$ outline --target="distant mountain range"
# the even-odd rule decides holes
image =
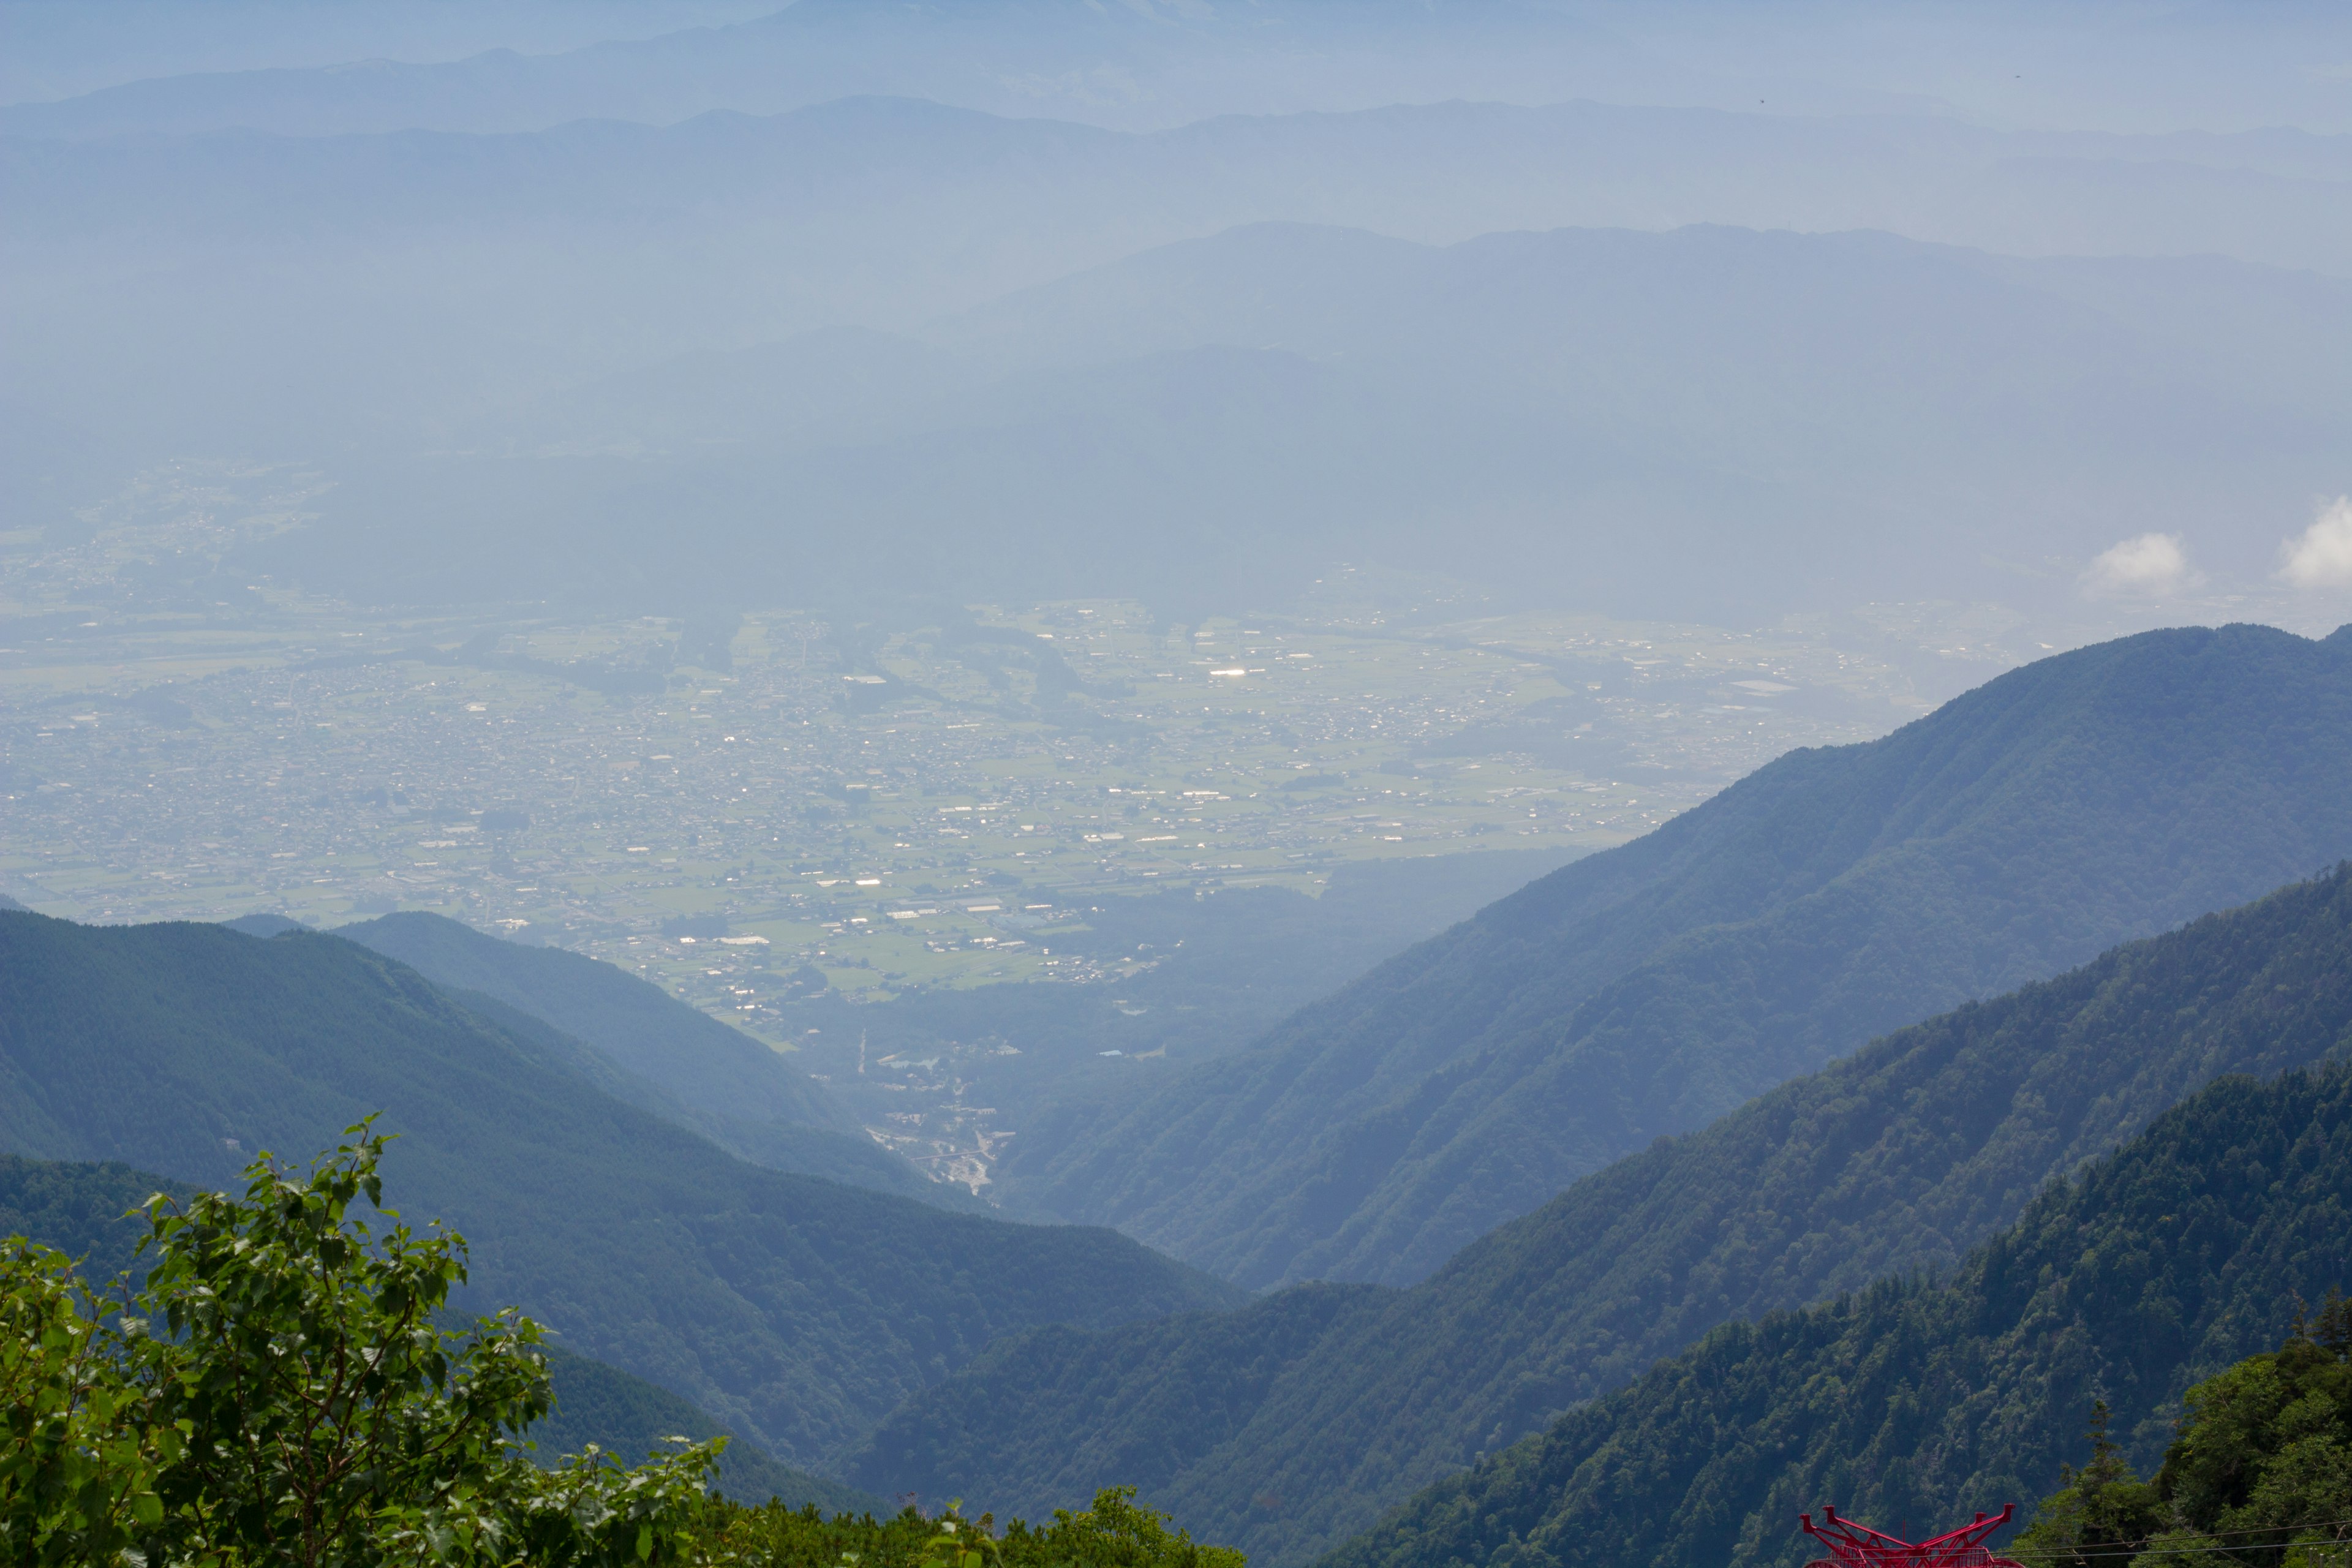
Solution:
[[[1697,615],[1936,593],[2070,602],[2084,563],[2127,531],[2182,531],[2207,571],[2260,583],[2318,494],[2336,491],[2352,384],[2352,142],[2276,133],[2137,139],[1994,133],[1939,117],[1821,120],[1599,105],[1433,104],[1196,124],[1146,135],[873,97],[757,119],[721,114],[665,127],[586,122],[515,135],[271,136],[243,131],[0,145],[0,203],[10,230],[5,316],[22,397],[0,428],[0,480],[47,518],[161,456],[256,454],[317,467],[311,526],[239,563],[343,593],[446,601],[550,597],[644,604],[1150,594],[1182,616],[1265,603],[1344,554],[1650,614]],[[1348,237],[1252,232],[1265,224],[1365,230]]]
[[[1465,1248],[1431,1279],[1407,1291],[1324,1284],[1292,1287],[1236,1312],[1182,1316],[1108,1331],[1040,1330],[998,1345],[892,1415],[847,1467],[861,1483],[988,1497],[1027,1512],[1064,1505],[1111,1473],[1137,1483],[1201,1536],[1234,1542],[1275,1565],[1315,1560],[1414,1491],[1575,1410],[1629,1408],[1623,1399],[1589,1405],[1727,1322],[1763,1318],[1925,1269],[1952,1269],[1979,1240],[2017,1221],[2035,1196],[2225,1074],[2275,1075],[2352,1054],[2352,868],[2114,952],[2062,977],[1895,1032],[1817,1074],[1783,1085],[1704,1130],[1628,1156]],[[2305,1215],[2294,1208],[2330,1188],[2316,1177],[2265,1201],[2280,1224],[2310,1227],[2318,1249],[2290,1255],[2268,1287],[2253,1257],[2228,1265],[2227,1224],[2206,1225],[2182,1268],[2208,1269],[2219,1295],[2182,1306],[2135,1385],[2110,1388],[2142,1448],[2163,1444],[2158,1405],[2189,1370],[2273,1332],[2288,1289],[2316,1297],[2352,1263],[2352,1227],[2339,1191]],[[2030,1445],[1989,1472],[2040,1495],[2088,1405],[2040,1411]],[[1889,1472],[1867,1471],[1830,1500],[1873,1498],[1897,1515],[1924,1516]],[[1670,1469],[1715,1439],[1683,1427],[1657,1393],[1638,1419],[1669,1426]],[[1416,1503],[1419,1517],[1478,1532],[1483,1500]],[[1648,1491],[1656,1526],[1669,1534],[1688,1500]],[[1742,1329],[1685,1359],[1686,1368],[1759,1340]],[[1626,1439],[1580,1414],[1567,1418],[1587,1446]],[[2018,1329],[2012,1350],[2048,1370],[2053,1351]],[[2047,1200],[2022,1226],[2049,1231],[2051,1204],[2092,1204],[2079,1194]],[[1819,1462],[1853,1462],[1870,1438],[1843,1449],[1824,1438]],[[2194,1143],[2193,1122],[2172,1117],[2163,1147]],[[1990,1309],[1969,1321],[2011,1334],[2018,1320]],[[1597,1532],[1604,1543],[1634,1540],[1630,1515]],[[1834,1341],[1842,1310],[1806,1320]],[[1867,1401],[1833,1429],[1879,1419]],[[1345,1552],[1351,1562],[1385,1561],[1383,1545]],[[1972,1506],[1958,1493],[1940,1495],[1938,1512]],[[2227,1172],[2223,1141],[2199,1156]],[[2135,1296],[2096,1309],[2128,1317]],[[1679,1388],[1676,1372],[1639,1385]],[[2350,1104],[2339,1073],[2330,1103]],[[2352,1159],[2340,1131],[2331,1160]]]
[[[435,64],[366,58],[322,68],[188,73],[134,81],[55,101],[12,104],[0,117],[9,133],[85,137],[249,127],[302,135],[416,129],[515,132],[584,118],[668,122],[719,109],[766,114],[858,92],[917,96],[1009,115],[1048,114],[1136,129],[1252,109],[1328,108],[1331,103],[1492,95],[1506,83],[1558,94],[1567,81],[1623,80],[1630,67],[1652,85],[1696,85],[1696,74],[1651,64],[1606,31],[1548,6],[1507,4],[1451,7],[1444,26],[1433,26],[1424,8],[1369,0],[1345,6],[1281,0],[1243,11],[987,0],[913,11],[846,0],[790,0],[764,16],[540,55],[500,49]],[[1382,58],[1403,37],[1414,39],[1408,73]],[[1419,90],[1401,90],[1400,75],[1419,79]]]
[[[1807,112],[1893,110],[1971,121],[2052,123],[2342,125],[2323,71],[2294,69],[2336,42],[2324,10],[2285,7],[2155,26],[2130,7],[2088,5],[2038,20],[2033,70],[2017,72],[2013,25],[1999,13],[1957,24],[1938,15],[1813,13],[1759,29],[1735,5],[1687,5],[1664,19],[1625,6],[1564,6],[1536,0],[1258,0],[1240,8],[1136,0],[1117,5],[997,0],[911,8],[844,0],[795,0],[748,19],[541,53],[503,49],[412,65],[376,38],[436,29],[412,14],[352,31],[369,41],[332,66],[171,71],[174,49],[154,47],[146,78],[52,101],[14,103],[0,122],[12,133],[92,137],[240,127],[304,134],[416,128],[518,132],[585,117],[669,122],[715,109],[765,113],[856,92],[918,96],[1013,116],[1049,115],[1136,130],[1210,117],[1467,100],[1545,101],[1566,97]],[[288,22],[262,6],[208,10],[205,22],[269,26]],[[634,7],[604,22],[619,32],[660,26],[661,13]],[[43,65],[29,28],[13,74],[37,78]],[[320,58],[301,46],[245,58]],[[528,16],[509,16],[518,41],[539,31]],[[41,43],[75,30],[44,17]],[[1736,50],[1709,46],[1726,33],[1740,38]],[[117,38],[105,52],[148,53]],[[148,31],[174,32],[165,16]]]
[[[233,569],[422,603],[493,598],[926,604],[954,598],[1134,595],[1179,622],[1276,601],[1341,557],[1467,579],[1514,603],[1546,595],[1624,614],[1743,618],[1887,595],[1974,594],[2073,613],[2084,564],[2131,528],[2178,531],[2200,570],[2261,584],[2352,441],[2352,283],[2208,260],[2015,261],[1865,234],[1799,236],[1717,228],[1495,235],[1434,249],[1361,231],[1264,225],[1163,248],[944,320],[913,336],[839,331],[594,378],[529,406],[485,413],[456,453],[341,463],[314,523],[237,555]]]
[[[1237,1300],[1238,1293],[1106,1231],[1013,1225],[742,1163],[699,1136],[604,1092],[610,1058],[534,1021],[499,1020],[460,1004],[404,965],[337,937],[294,931],[265,941],[206,924],[90,928],[28,913],[0,913],[0,1149],[47,1159],[122,1162],[194,1184],[229,1181],[258,1149],[303,1159],[371,1111],[394,1134],[384,1173],[410,1223],[446,1222],[467,1237],[474,1256],[470,1304],[518,1304],[558,1332],[561,1343],[682,1394],[790,1463],[807,1465],[861,1436],[889,1408],[1009,1330],[1060,1321],[1097,1325]]]

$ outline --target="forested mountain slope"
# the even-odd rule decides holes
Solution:
[[[400,961],[444,988],[485,994],[585,1043],[668,1097],[668,1104],[646,1104],[752,1163],[918,1197],[973,1213],[986,1208],[961,1188],[946,1188],[862,1132],[854,1116],[820,1085],[772,1049],[616,966],[562,949],[521,946],[426,911],[406,911],[339,928],[333,933]]]
[[[0,1237],[23,1236],[74,1257],[81,1276],[100,1292],[119,1274],[144,1275],[135,1248],[149,1231],[143,1216],[131,1213],[158,1191],[184,1197],[189,1185],[122,1164],[47,1161],[0,1153]],[[557,1406],[527,1434],[546,1463],[593,1443],[633,1463],[671,1435],[702,1440],[726,1429],[691,1402],[619,1369],[551,1344],[547,1347]],[[721,1463],[719,1484],[730,1495],[756,1504],[772,1497],[850,1510],[883,1506],[854,1489],[782,1466],[753,1443],[736,1435]]]
[[[398,960],[439,984],[485,993],[544,1020],[676,1095],[688,1107],[738,1117],[855,1130],[855,1123],[822,1087],[762,1044],[614,965],[558,948],[522,946],[428,912],[406,911],[341,927],[332,933]]]
[[[1071,1219],[1108,1223],[1246,1286],[1322,1278],[1406,1283],[1426,1275],[1467,1241],[1653,1138],[1690,1129],[1893,1026],[2083,962],[2106,946],[2252,897],[2352,852],[2352,627],[2317,642],[2258,626],[2154,632],[2047,658],[1998,679],[1875,743],[1792,752],[1642,839],[1553,873],[1298,1014],[1250,1051],[1192,1069],[1109,1116],[1089,1106],[1029,1130],[997,1173],[1008,1199]]]
[[[1899,1276],[1820,1307],[1725,1328],[1615,1395],[1562,1415],[1549,1430],[1435,1487],[1325,1560],[1333,1568],[1434,1568],[1466,1562],[1551,1568],[1794,1568],[1812,1555],[1794,1528],[1798,1512],[1829,1502],[1864,1521],[1956,1521],[2014,1500],[2026,1510],[2058,1481],[2061,1459],[2078,1457],[2093,1401],[2105,1400],[2130,1456],[2146,1470],[2172,1434],[2173,1403],[2190,1384],[2274,1344],[2299,1309],[2352,1277],[2352,1068],[2340,1064],[2266,1082],[2234,1077],[2211,1086],[2106,1160],[2034,1201],[2016,1225],[1971,1255],[1948,1284]]]
[[[205,924],[91,928],[29,914],[0,914],[0,1148],[52,1158],[125,1161],[192,1183],[226,1182],[258,1147],[305,1156],[371,1110],[396,1134],[385,1168],[411,1223],[446,1220],[472,1243],[474,1302],[514,1303],[561,1333],[564,1343],[688,1395],[730,1426],[801,1464],[866,1430],[881,1414],[1003,1332],[1055,1321],[1100,1324],[1231,1301],[1231,1289],[1107,1232],[1013,1226],[741,1163],[693,1134],[600,1092],[566,1061],[467,1010],[411,969],[339,938],[293,932],[264,942]]]
[[[1411,1290],[1324,1285],[1293,1288],[1235,1312],[1173,1318],[1097,1332],[1050,1329],[1003,1342],[893,1414],[847,1471],[870,1489],[983,1496],[1033,1512],[1085,1497],[1109,1474],[1131,1480],[1189,1527],[1276,1564],[1309,1560],[1420,1488],[1630,1380],[1725,1322],[1804,1305],[1888,1273],[1956,1264],[1967,1247],[2015,1219],[2040,1187],[2131,1135],[2220,1074],[2279,1072],[2352,1054],[2352,868],[2116,951],[2064,976],[1901,1030],[1816,1074],[1784,1085],[1711,1126],[1623,1159],[1472,1246]]]

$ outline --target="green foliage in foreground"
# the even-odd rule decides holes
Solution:
[[[147,1205],[146,1280],[119,1303],[93,1294],[61,1253],[16,1238],[0,1255],[0,1389],[9,1415],[0,1443],[0,1547],[14,1563],[320,1568],[345,1564],[647,1564],[698,1560],[709,1511],[703,1486],[724,1439],[625,1470],[592,1450],[549,1470],[530,1462],[517,1440],[548,1408],[551,1388],[538,1326],[509,1310],[453,1333],[436,1321],[452,1288],[467,1278],[463,1241],[444,1232],[418,1236],[381,1207],[380,1138],[361,1123],[356,1138],[299,1175],[257,1159],[242,1196],[199,1192],[184,1202],[158,1194]],[[373,1225],[351,1212],[362,1194],[381,1213]]]
[[[2253,1568],[2335,1568],[2352,1563],[2352,1303],[2333,1293],[2315,1325],[2298,1321],[2278,1351],[2249,1358],[2187,1391],[2179,1433],[2152,1481],[2141,1481],[2106,1432],[2108,1413],[2103,1401],[2094,1414],[2091,1460],[2044,1501],[2012,1553],[2023,1561],[2060,1568],[2176,1568],[2232,1560]]]
[[[181,1199],[194,1194],[191,1187],[119,1163],[51,1162],[0,1153],[0,1236],[26,1237],[65,1253],[85,1279],[108,1281],[130,1273],[135,1285],[148,1265],[138,1254],[148,1229],[139,1217],[143,1205],[159,1191]]]
[[[510,1310],[452,1331],[447,1299],[467,1276],[464,1240],[436,1227],[420,1237],[383,1206],[379,1163],[385,1141],[364,1122],[305,1173],[281,1172],[266,1153],[248,1167],[244,1194],[152,1193],[142,1205],[143,1282],[118,1273],[111,1300],[92,1290],[65,1253],[17,1235],[0,1247],[0,1559],[28,1568],[112,1564],[119,1568],[655,1568],[667,1563],[816,1568],[1244,1568],[1239,1552],[1199,1545],[1120,1488],[1100,1493],[1091,1510],[994,1533],[991,1518],[821,1514],[814,1503],[743,1508],[706,1489],[728,1440],[723,1435],[627,1469],[591,1447],[548,1467],[533,1461],[554,1389],[540,1325]],[[40,1213],[89,1223],[66,1171],[16,1171]],[[101,1168],[94,1174],[114,1187],[127,1173]],[[353,1212],[363,1195],[377,1220]]]
[[[1132,1487],[1100,1490],[1086,1511],[1057,1510],[1051,1524],[1033,1529],[1016,1519],[998,1537],[990,1515],[966,1521],[952,1508],[941,1520],[927,1520],[909,1507],[889,1520],[839,1515],[827,1520],[814,1508],[724,1509],[714,1538],[719,1557],[754,1568],[1245,1568],[1240,1552],[1196,1543],[1182,1531],[1171,1531],[1163,1515],[1136,1504]]]
[[[110,1280],[127,1273],[135,1289],[148,1266],[138,1247],[149,1233],[144,1205],[157,1192],[185,1201],[196,1189],[126,1165],[34,1160],[0,1154],[0,1237],[21,1237],[65,1253],[85,1280]],[[604,1363],[546,1343],[554,1405],[530,1430],[541,1462],[594,1447],[620,1455],[646,1455],[677,1435],[699,1442],[727,1433],[721,1423],[684,1397]],[[716,1489],[746,1503],[780,1498],[793,1506],[812,1502],[836,1512],[888,1511],[877,1498],[783,1465],[753,1442],[733,1436],[716,1472]],[[444,1311],[444,1327],[460,1321],[456,1313]]]
[[[2261,1082],[2232,1077],[2210,1086],[2081,1176],[2051,1188],[1943,1283],[1901,1277],[1814,1308],[1720,1329],[1620,1392],[1564,1415],[1545,1432],[1428,1489],[1326,1560],[1337,1568],[1793,1568],[1808,1557],[1796,1516],[1824,1502],[1872,1523],[1956,1521],[2049,1492],[2095,1399],[2112,1406],[2126,1454],[2152,1459],[2171,1436],[2173,1412],[2190,1387],[2278,1341],[2297,1296],[2311,1300],[2352,1273],[2352,1064]]]
[[[340,938],[298,931],[262,941],[209,924],[89,927],[32,914],[0,912],[0,1142],[61,1161],[116,1160],[200,1186],[227,1186],[254,1148],[314,1150],[370,1111],[398,1135],[383,1168],[405,1209],[458,1229],[469,1241],[472,1300],[520,1307],[562,1345],[673,1389],[788,1464],[818,1461],[1003,1334],[1054,1321],[1098,1325],[1237,1300],[1241,1294],[1109,1232],[1010,1224],[753,1165],[601,1089],[544,1030],[509,1030],[468,1009],[404,965]]]

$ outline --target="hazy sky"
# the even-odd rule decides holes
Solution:
[[[300,465],[319,475],[315,505],[255,561],[332,593],[693,600],[986,585],[1003,595],[1148,592],[1201,605],[1285,592],[1344,553],[1623,613],[1744,615],[1929,592],[2134,614],[2335,615],[2337,500],[2352,484],[2352,26],[2328,5],[1368,4],[1015,0],[929,7],[807,0],[782,12],[715,1],[195,5],[0,6],[0,254],[9,369],[0,496],[26,525],[55,529],[150,465],[188,458]],[[419,569],[461,535],[464,572]]]

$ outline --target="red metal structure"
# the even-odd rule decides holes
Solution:
[[[1838,1517],[1834,1507],[1823,1507],[1822,1525],[1816,1525],[1811,1514],[1801,1515],[1801,1529],[1825,1546],[1828,1555],[1809,1564],[1807,1568],[2021,1568],[2011,1560],[1992,1555],[1980,1542],[2012,1519],[2016,1505],[2009,1504],[1995,1517],[1979,1512],[1972,1523],[1922,1542],[1911,1543]]]

